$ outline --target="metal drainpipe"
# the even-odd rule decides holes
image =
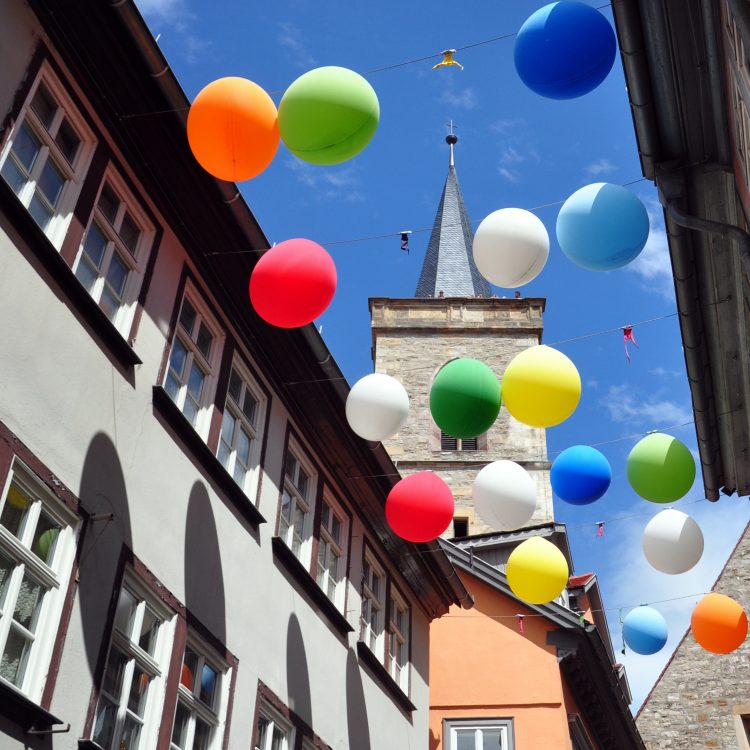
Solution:
[[[698,217],[688,214],[678,208],[674,200],[666,200],[660,190],[661,201],[671,219],[679,226],[703,233],[716,234],[726,239],[736,241],[740,250],[740,257],[743,264],[746,276],[750,279],[750,235],[744,230],[737,226]]]

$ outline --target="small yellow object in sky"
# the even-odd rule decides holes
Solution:
[[[456,51],[455,49],[451,49],[440,52],[444,57],[444,59],[433,67],[433,70],[441,67],[456,66],[463,70],[464,68],[460,63],[453,59],[453,56]]]

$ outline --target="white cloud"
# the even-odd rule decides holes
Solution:
[[[183,0],[136,0],[136,3],[141,13],[145,16],[159,17],[161,19],[172,23],[178,20],[185,11]]]
[[[293,157],[284,160],[285,166],[294,174],[299,182],[308,187],[315,188],[315,192],[318,198],[341,200],[348,202],[361,202],[366,199],[360,189],[361,183],[354,166],[349,166],[337,168],[326,168],[313,166]]]
[[[750,519],[750,506],[745,499],[724,498],[715,504],[701,499],[700,488],[675,505],[695,519],[703,531],[705,546],[701,561],[689,572],[675,576],[660,573],[650,566],[642,553],[641,540],[643,530],[649,520],[648,515],[613,524],[605,530],[605,538],[609,547],[606,557],[616,567],[598,571],[604,594],[604,600],[616,658],[625,665],[633,697],[631,709],[637,711],[669,658],[687,630],[691,612],[701,595],[711,589],[745,525]],[[638,604],[652,604],[667,620],[669,632],[668,644],[654,656],[641,656],[627,649],[625,655],[621,654],[622,640],[618,608],[623,607],[623,616]],[[662,509],[657,507],[643,509],[652,515]]]
[[[478,107],[478,101],[475,93],[472,88],[466,88],[459,91],[452,89],[448,89],[442,92],[438,99],[439,103],[463,109],[470,110]]]
[[[520,175],[516,172],[505,167],[499,166],[498,169],[498,173],[503,177],[510,182],[514,183],[518,183],[520,179]]]
[[[168,32],[164,28],[175,31],[180,41],[180,52],[188,63],[195,64],[201,61],[212,46],[212,41],[201,34],[196,34],[193,30],[196,19],[195,15],[187,6],[185,0],[135,0],[155,36],[161,37]]]
[[[597,389],[599,386],[599,382],[595,379],[588,379],[586,382],[586,387],[592,389]]]
[[[627,266],[627,270],[640,276],[643,282],[644,289],[655,292],[669,301],[674,300],[674,285],[666,232],[663,218],[663,214],[660,204],[652,198],[644,200],[649,215],[650,229],[649,237],[643,250],[633,262]]]
[[[584,171],[589,178],[594,178],[609,174],[617,170],[617,167],[612,162],[605,158],[602,158],[585,166]]]
[[[525,120],[518,118],[513,119],[501,119],[496,121],[489,126],[489,129],[502,135],[506,135],[521,128],[525,125]]]
[[[278,38],[279,44],[287,50],[289,56],[297,67],[304,68],[309,68],[316,65],[317,61],[309,51],[304,41],[301,29],[291,22],[286,21],[279,23],[280,32]]]
[[[612,421],[620,423],[628,423],[636,427],[646,427],[646,429],[656,429],[688,423],[693,420],[693,414],[689,405],[682,404],[667,398],[660,398],[659,394],[652,394],[645,398],[641,397],[638,391],[631,386],[623,384],[612,386],[608,389],[607,397],[600,402],[608,410]]]

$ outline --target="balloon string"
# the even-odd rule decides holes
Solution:
[[[349,244],[355,244],[368,241],[400,237],[404,230],[400,231],[333,241],[324,241],[319,243],[326,247]],[[206,252],[206,256],[213,256],[247,254],[262,253],[266,252],[268,248],[262,249],[248,249]],[[564,204],[566,199],[550,202],[538,205],[525,209],[526,210],[532,212],[546,208]],[[413,234],[428,232],[432,230],[433,226],[427,226],[407,231]],[[642,182],[648,179],[643,177],[624,183],[620,183],[620,186],[625,187]],[[442,225],[444,227],[451,227],[460,226],[462,222],[455,222]],[[470,224],[474,225],[480,223],[482,219],[469,219]]]
[[[710,592],[700,592],[687,595],[660,600],[654,600],[647,604],[642,603],[631,605],[625,605],[617,607],[609,607],[598,609],[587,610],[592,613],[596,613],[619,612],[621,618],[623,610],[627,610],[642,606],[652,606],[655,604],[661,604],[704,596]],[[496,615],[482,614],[478,615],[466,614],[458,615],[443,615],[440,619],[455,617],[456,618],[470,618],[474,617],[478,618],[503,619],[516,619],[519,615]],[[548,617],[548,615],[537,613],[523,615],[525,618],[536,617]]]
[[[442,53],[439,52],[380,67],[369,69],[360,73],[364,76],[374,74],[415,64],[442,57]],[[456,52],[460,52],[477,47],[509,39],[517,36],[518,32],[511,32],[506,34],[472,43],[456,48]],[[124,120],[169,113],[187,111],[190,107],[182,107],[180,108],[168,109],[146,112],[120,115],[119,119]],[[268,94],[279,94],[284,93],[285,89],[266,90]],[[600,10],[609,7],[611,3],[595,6],[595,9]]]
[[[558,346],[620,331],[622,330],[623,326],[602,330],[550,343],[548,346]],[[283,384],[288,386],[312,383],[342,380],[348,380],[343,376],[335,376],[337,377],[292,381],[287,381]],[[649,324],[677,316],[680,312],[675,312],[645,320],[627,324],[630,328]],[[432,365],[400,370],[397,374],[409,373],[427,370],[435,370],[438,366]]]

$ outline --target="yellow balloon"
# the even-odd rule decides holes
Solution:
[[[508,365],[502,379],[502,399],[509,413],[520,422],[533,427],[550,427],[561,423],[575,411],[581,396],[581,379],[576,367],[570,359],[558,351],[542,344],[525,350],[514,357]]]
[[[522,542],[509,556],[506,572],[509,585],[514,594],[524,601],[535,604],[546,604],[557,598],[561,593],[567,584],[569,573],[567,562],[561,551],[552,543],[541,537],[532,537]]]

